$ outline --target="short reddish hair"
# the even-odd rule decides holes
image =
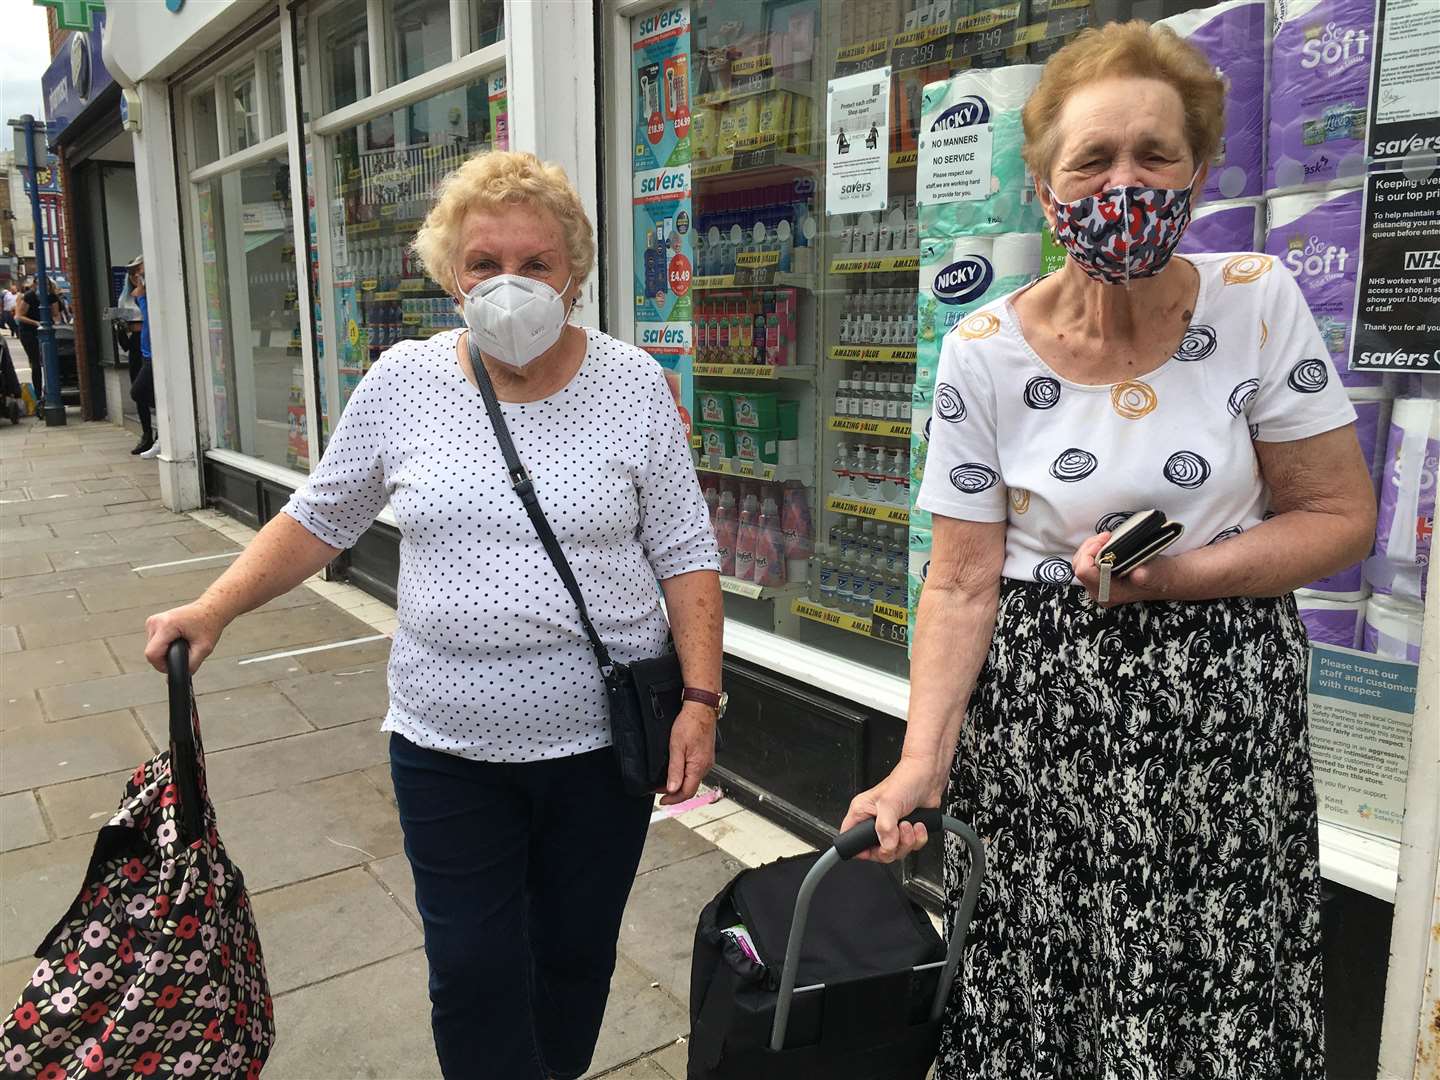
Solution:
[[[1085,30],[1047,61],[1039,83],[1023,108],[1024,158],[1033,176],[1048,179],[1058,145],[1058,118],[1071,94],[1082,86],[1110,78],[1149,78],[1168,84],[1179,93],[1185,112],[1185,133],[1196,167],[1213,159],[1223,139],[1226,84],[1202,52],[1165,27],[1136,20]]]

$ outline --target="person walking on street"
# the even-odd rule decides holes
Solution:
[[[45,375],[39,339],[41,305],[38,293],[38,279],[31,278],[16,307],[16,320],[19,325],[19,338],[29,360],[32,384],[35,392],[37,418],[44,418],[44,381]],[[52,285],[49,292],[52,324],[61,321],[61,302]]]
[[[1248,252],[1172,257],[1224,131],[1225,84],[1205,55],[1167,30],[1138,21],[1087,30],[1050,59],[1023,112],[1025,158],[1053,233],[1069,255],[1062,268],[970,314],[944,338],[928,460],[917,504],[934,515],[933,558],[917,612],[908,721],[899,765],[878,786],[855,797],[842,828],[873,817],[881,843],[868,857],[893,862],[926,842],[925,828],[898,821],[917,806],[944,806],[984,837],[989,863],[944,1024],[936,1079],[1324,1080],[1325,1065],[1318,827],[1306,707],[1308,644],[1292,590],[1365,558],[1377,518],[1373,485],[1355,434],[1355,414],[1299,287],[1276,257]],[[1101,552],[1123,521],[1150,507],[1183,526],[1166,553],[1111,579],[1118,554]],[[947,844],[943,873],[952,898],[968,870],[968,855]]]
[[[563,170],[528,153],[498,152],[474,155],[444,181],[413,247],[428,273],[463,309],[466,327],[390,347],[359,381],[314,472],[235,563],[196,602],[150,617],[145,657],[162,671],[169,642],[184,636],[198,666],[232,619],[295,587],[357,541],[388,502],[401,531],[398,621],[388,668],[391,773],[424,932],[435,1044],[442,1071],[448,1079],[574,1080],[590,1065],[609,993],[621,920],[653,811],[653,796],[626,791],[612,744],[605,684],[574,603],[525,510],[487,414],[477,379],[489,379],[517,450],[606,648],[620,663],[661,656],[672,636],[687,689],[672,732],[664,804],[689,798],[713,762],[716,721],[725,704],[721,689],[723,619],[716,544],[675,402],[661,367],[646,352],[568,320],[595,261],[594,229]]]
[[[3,311],[0,311],[0,325],[7,329],[13,334],[19,336],[19,327],[16,321],[15,314],[19,296],[6,284],[0,296],[0,304],[3,304]]]
[[[158,457],[160,446],[151,420],[155,402],[149,315],[144,272],[144,261],[142,255],[137,257],[127,266],[127,289],[121,300],[121,307],[131,307],[125,303],[127,295],[139,317],[123,324],[119,335],[131,358],[131,396],[136,405],[142,428],[141,438],[131,453],[146,458]]]

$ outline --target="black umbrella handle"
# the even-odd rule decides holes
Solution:
[[[189,667],[189,645],[187,640],[178,637],[171,643],[167,652],[167,668],[169,707],[169,727],[172,777],[177,787],[179,812],[183,846],[187,846],[204,835],[204,795],[200,786],[199,750],[194,736],[192,688]]]

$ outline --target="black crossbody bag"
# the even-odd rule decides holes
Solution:
[[[665,786],[669,767],[669,749],[672,726],[681,709],[684,685],[680,662],[671,641],[664,656],[625,664],[613,660],[593,625],[582,594],[563,551],[542,510],[532,482],[517,453],[484,363],[472,341],[470,348],[471,366],[507,468],[513,491],[520,498],[540,540],[579,612],[580,620],[604,680],[613,742],[624,789],[633,795],[649,794]]]

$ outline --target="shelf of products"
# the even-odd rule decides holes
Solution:
[[[855,499],[843,496],[831,495],[826,502],[826,509],[834,513],[895,524],[908,525],[909,519],[909,511],[906,507]]]
[[[908,644],[907,610],[903,605],[875,604],[869,617],[834,609],[806,599],[798,599],[792,602],[791,611],[800,618],[883,642],[904,647]]]
[[[832,431],[838,431],[882,437],[910,439],[911,431],[910,421],[889,421],[846,416],[831,416],[827,422],[827,428]]]
[[[915,346],[830,345],[827,351],[827,358],[833,361],[857,361],[880,363],[915,364],[917,353]]]
[[[770,381],[784,379],[811,380],[815,374],[815,367],[806,365],[788,366],[695,363],[693,373],[698,377],[733,379],[753,379]]]
[[[776,586],[764,585],[721,574],[720,583],[722,592],[754,600],[772,600],[794,595],[805,590],[807,584],[803,580]]]
[[[793,481],[802,482],[813,479],[814,470],[812,466],[766,464],[762,462],[739,460],[718,456],[713,458],[702,453],[697,462],[697,471],[716,475],[759,480],[767,482],[782,483]]]

